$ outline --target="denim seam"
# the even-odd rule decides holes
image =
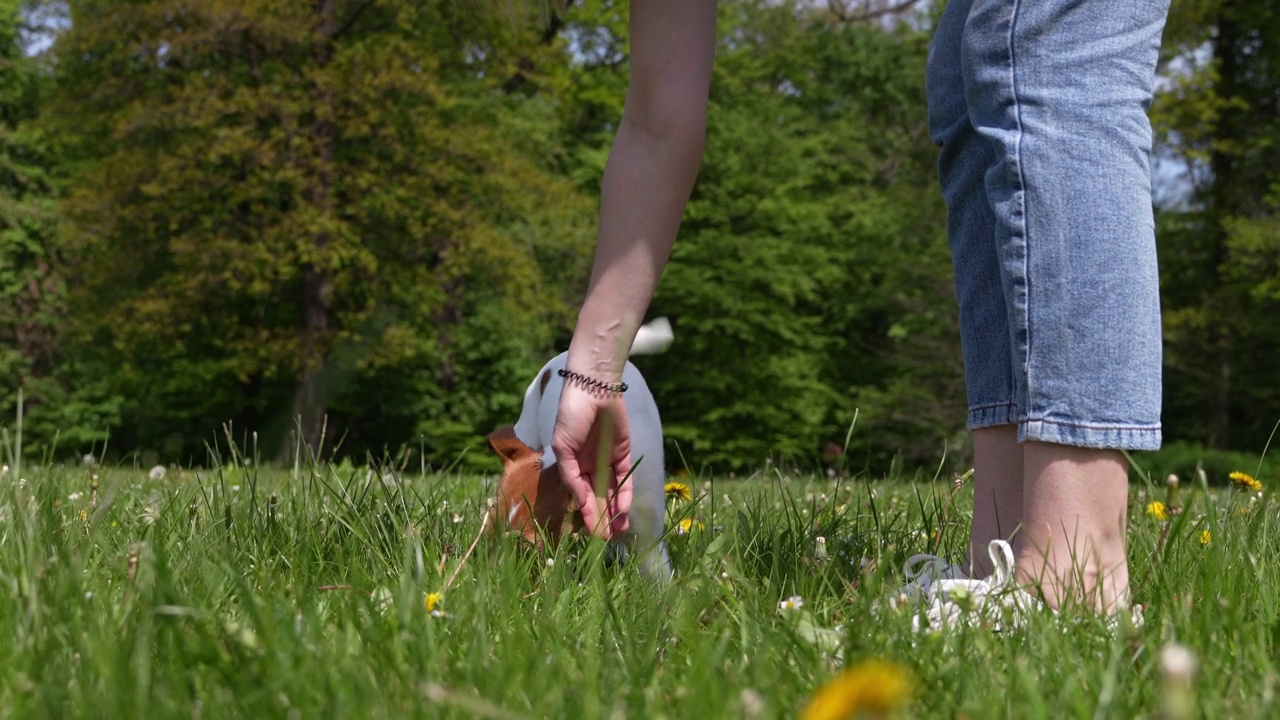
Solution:
[[[1037,422],[1064,427],[1105,430],[1111,429],[1120,430],[1154,430],[1161,429],[1161,423],[1145,424],[1096,423],[1085,423],[1060,420],[1042,417],[1028,417],[1022,422]]]
[[[1000,402],[986,403],[972,406],[968,409],[972,412],[1003,407],[1014,407],[1016,403],[1003,401],[998,401]]]
[[[1022,324],[1025,334],[1025,348],[1018,359],[1021,365],[1023,402],[1028,410],[1032,407],[1032,389],[1033,385],[1031,357],[1032,349],[1031,304],[1032,300],[1031,283],[1031,246],[1029,235],[1026,183],[1025,171],[1021,153],[1024,129],[1018,79],[1018,64],[1015,50],[1017,29],[1021,0],[1013,0],[1011,5],[1008,41],[1009,73],[1009,85],[1014,109],[1015,125],[1015,134],[1012,158],[1016,171],[1017,185],[1015,191],[1019,200],[1016,206],[1018,211],[1017,226],[1021,237],[1022,251],[1022,282],[1025,295],[1024,307],[1016,320]],[[1016,394],[1017,382],[1014,386]]]

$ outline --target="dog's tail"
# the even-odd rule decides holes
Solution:
[[[666,317],[658,317],[643,325],[639,328],[628,355],[659,354],[665,351],[673,341],[673,335],[670,323]]]

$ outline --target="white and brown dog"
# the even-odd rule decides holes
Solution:
[[[564,379],[558,373],[567,363],[564,352],[547,363],[526,390],[521,415],[514,425],[501,428],[488,435],[489,443],[502,459],[503,473],[489,519],[490,527],[505,527],[540,547],[543,533],[554,543],[566,532],[581,530],[584,523],[571,494],[562,482],[551,443]],[[633,501],[629,516],[629,530],[618,549],[628,549],[639,557],[644,575],[666,579],[672,574],[666,549],[661,540],[665,515],[663,433],[657,405],[640,371],[627,361],[621,379],[629,386],[624,396],[631,435],[631,445]],[[631,349],[631,355],[660,352],[670,344],[673,335],[666,318],[658,318],[640,328]]]

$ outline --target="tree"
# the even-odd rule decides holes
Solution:
[[[1161,154],[1178,158],[1190,191],[1182,204],[1162,209],[1160,237],[1167,341],[1166,423],[1170,435],[1219,447],[1259,448],[1264,445],[1280,412],[1279,374],[1269,356],[1280,341],[1280,326],[1273,321],[1280,309],[1280,297],[1274,292],[1280,275],[1280,173],[1280,115],[1275,89],[1280,80],[1280,22],[1268,3],[1251,0],[1185,0],[1174,3],[1164,41],[1165,88],[1152,109]]]
[[[20,387],[24,392],[25,409],[24,442],[34,450],[48,452],[60,440],[64,447],[85,448],[105,439],[108,428],[118,419],[118,398],[113,397],[86,364],[64,350],[62,329],[67,321],[66,295],[67,257],[64,239],[66,224],[57,202],[64,173],[58,146],[39,123],[39,111],[53,80],[41,57],[28,55],[26,38],[36,29],[30,21],[36,8],[14,0],[0,0],[0,399],[1,417],[11,418]]]
[[[330,418],[330,439],[343,434],[348,419],[380,412],[404,419],[400,408],[371,406],[354,394],[392,378],[405,383],[382,388],[412,412],[449,413],[461,387],[470,316],[485,315],[487,332],[534,356],[548,341],[549,328],[567,313],[555,298],[574,289],[546,282],[577,276],[586,210],[570,186],[546,171],[537,153],[555,142],[533,131],[550,116],[535,92],[504,89],[517,61],[555,52],[500,16],[476,13],[451,3],[322,0],[312,5],[223,0],[200,4],[85,0],[71,3],[71,28],[58,42],[62,128],[79,168],[68,207],[77,224],[80,267],[87,277],[73,299],[82,313],[81,338],[117,367],[114,382],[126,397],[130,442],[157,442],[191,453],[228,418],[281,440],[295,421],[306,446],[319,453],[326,414],[336,406],[351,415]],[[413,441],[415,423],[379,439],[389,443]],[[538,260],[570,254],[544,278]],[[501,376],[479,380],[502,388],[513,378]]]
[[[694,464],[723,469],[758,468],[766,456],[814,459],[828,442],[842,443],[857,410],[875,434],[878,461],[899,452],[936,459],[943,444],[963,428],[963,394],[950,268],[933,171],[934,151],[927,137],[922,84],[927,35],[917,30],[851,24],[799,5],[735,2],[724,6],[705,161],[676,249],[651,311],[672,316],[678,338],[669,355],[653,361],[656,391],[662,393],[666,431]]]

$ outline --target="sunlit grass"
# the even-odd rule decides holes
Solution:
[[[1279,545],[1268,486],[1209,491],[1135,482],[1132,495],[1130,548],[1135,600],[1147,607],[1145,627],[1117,634],[1083,617],[1036,617],[1024,631],[1004,634],[968,629],[940,635],[911,633],[910,612],[891,607],[905,558],[920,551],[957,558],[967,539],[969,492],[965,484],[860,477],[842,482],[790,475],[773,467],[746,480],[683,478],[691,497],[671,493],[668,538],[678,579],[666,588],[606,562],[602,546],[574,539],[541,556],[510,538],[482,538],[470,555],[495,478],[311,465],[285,470],[249,468],[237,456],[210,470],[171,468],[158,480],[145,469],[25,466],[0,478],[0,609],[12,629],[0,647],[0,708],[9,716],[182,717],[797,717],[823,685],[839,677],[826,698],[877,682],[837,673],[844,667],[892,668],[908,691],[903,717],[1154,717],[1170,711],[1171,680],[1161,678],[1159,653],[1175,643],[1190,650],[1197,663],[1189,684],[1193,711],[1207,717],[1270,717],[1275,711]],[[1163,516],[1146,511],[1157,500],[1165,505]]]

